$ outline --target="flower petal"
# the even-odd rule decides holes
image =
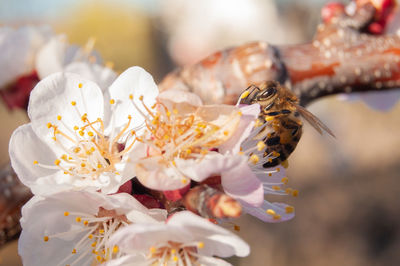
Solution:
[[[240,108],[242,115],[239,124],[237,128],[233,134],[226,142],[219,146],[219,151],[222,153],[230,152],[233,154],[239,153],[242,142],[248,137],[254,126],[255,121],[260,113],[260,108],[259,104],[254,104],[252,105],[247,105]]]
[[[0,65],[0,88],[14,81],[19,76],[30,73],[34,68],[34,59],[37,51],[47,37],[48,29],[32,27],[22,27],[16,30],[9,29],[3,30],[0,34],[0,48],[1,52]]]
[[[148,260],[144,254],[136,254],[134,255],[128,255],[120,257],[120,258],[109,261],[104,265],[106,266],[147,266],[149,265]]]
[[[30,98],[28,113],[32,123],[32,127],[34,131],[40,138],[48,143],[54,143],[52,131],[47,126],[48,123],[57,125],[58,129],[63,132],[73,136],[72,129],[75,126],[81,127],[83,124],[81,120],[81,115],[87,114],[88,121],[93,121],[103,117],[103,99],[102,92],[96,84],[88,80],[86,80],[75,74],[69,73],[57,73],[51,75],[39,82],[32,92]],[[59,137],[67,147],[72,146],[71,142],[62,137]],[[59,115],[62,120],[57,120]],[[74,106],[70,103],[74,102]]]
[[[108,90],[108,88],[113,82],[117,77],[117,74],[111,69],[107,67],[98,64],[94,64],[89,62],[74,62],[65,66],[64,71],[77,74],[86,79],[90,80],[96,83],[100,87],[103,92]]]
[[[132,115],[133,119],[132,127],[137,127],[143,125],[144,121],[143,115],[140,112],[147,115],[147,111],[143,106],[141,101],[139,100],[140,96],[143,96],[143,101],[149,108],[153,105],[158,94],[158,88],[150,74],[140,67],[131,67],[122,73],[109,88],[109,96],[116,101],[116,104],[112,123],[117,127],[124,125],[126,122],[127,115]],[[133,105],[130,99],[131,94],[133,97],[133,101],[140,110],[139,112]]]
[[[192,238],[198,241],[204,241],[205,243],[204,248],[198,250],[200,254],[211,256],[215,255],[221,257],[229,257],[234,255],[242,257],[247,256],[250,252],[250,248],[247,243],[231,232],[219,226],[214,224],[203,218],[188,211],[183,211],[175,214],[167,220],[167,225],[173,226],[182,230],[180,231],[187,231],[192,233]]]
[[[233,265],[229,263],[221,259],[220,259],[213,257],[203,256],[199,256],[198,260],[197,262],[201,264],[199,265],[216,266],[228,266]]]
[[[27,186],[32,190],[33,194],[50,194],[58,191],[70,189],[72,188],[68,181],[70,177],[63,174],[59,169],[47,169],[40,166],[38,164],[50,165],[54,165],[54,161],[56,157],[52,150],[44,143],[38,137],[32,130],[31,124],[25,124],[16,129],[10,139],[9,150],[12,167],[23,184]],[[35,161],[39,162],[37,165]]]
[[[59,72],[63,70],[64,62],[65,57],[68,46],[66,35],[59,35],[52,38],[44,45],[41,48],[38,52],[36,58],[36,70],[40,79],[42,79],[54,73]]]
[[[186,176],[195,181],[200,182],[211,176],[216,175],[221,175],[222,172],[227,171],[231,169],[241,162],[245,158],[241,156],[225,156],[219,153],[215,152],[210,152],[201,159],[184,159],[176,158],[175,160],[176,166],[182,174]]]
[[[263,201],[264,193],[262,184],[259,180],[254,174],[248,165],[247,158],[246,156],[239,156],[243,157],[235,166],[228,170],[223,172],[221,176],[221,182],[225,192],[229,195],[235,198],[254,206],[260,206]]]
[[[187,185],[187,181],[182,175],[177,169],[171,166],[167,167],[159,164],[160,157],[149,157],[151,158],[141,160],[135,166],[135,172],[138,179],[142,184],[148,188],[162,191],[167,190],[172,190],[179,189]],[[186,183],[182,180],[186,180]]]
[[[170,110],[176,109],[179,114],[192,113],[196,110],[197,107],[202,106],[202,102],[199,96],[196,95],[196,94],[185,91],[177,90],[167,90],[160,93],[157,98],[161,102]]]
[[[23,184],[27,185],[28,187],[32,184],[36,182],[37,178],[54,174],[58,170],[46,169],[35,164],[34,161],[49,165],[53,165],[54,160],[56,159],[56,155],[48,148],[46,144],[42,142],[32,130],[31,124],[26,124],[17,128],[13,133],[10,140],[9,151],[12,167]]]

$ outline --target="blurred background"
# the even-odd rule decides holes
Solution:
[[[344,102],[334,96],[317,100],[308,109],[328,125],[336,135],[336,139],[320,135],[308,125],[298,147],[289,160],[289,185],[301,191],[297,198],[286,197],[270,198],[271,201],[285,201],[296,207],[296,217],[292,221],[276,224],[267,224],[247,216],[242,217],[238,222],[241,227],[240,235],[251,245],[252,251],[248,258],[234,258],[229,261],[235,265],[272,265],[277,266],[300,265],[400,265],[400,106],[396,105],[390,112],[380,112],[370,109],[361,102]],[[204,0],[200,1],[170,0],[1,0],[0,5],[0,24],[15,27],[28,24],[39,25],[46,24],[51,26],[56,33],[66,33],[70,43],[84,45],[91,36],[96,39],[95,49],[99,52],[105,61],[114,63],[114,69],[120,72],[132,65],[140,65],[152,74],[157,82],[177,66],[193,63],[216,50],[256,40],[264,40],[274,44],[289,44],[306,42],[312,38],[319,20],[319,10],[326,1],[320,0],[297,1],[293,0]],[[9,111],[0,103],[1,132],[0,137],[0,164],[8,163],[8,140],[13,130],[28,120],[22,111]],[[14,266],[21,264],[17,254],[17,243],[15,242],[0,249],[0,265]]]

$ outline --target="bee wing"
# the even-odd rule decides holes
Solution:
[[[321,134],[323,133],[323,130],[333,137],[335,138],[335,136],[334,134],[323,122],[310,112],[308,110],[301,106],[296,104],[296,108],[297,110],[304,119],[308,122]]]

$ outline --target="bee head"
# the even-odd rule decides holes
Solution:
[[[253,85],[250,86],[241,94],[239,103],[242,104],[249,104],[258,103],[262,105],[267,105],[271,103],[275,100],[278,95],[278,90],[279,86],[278,82],[271,81],[263,83],[259,86]]]

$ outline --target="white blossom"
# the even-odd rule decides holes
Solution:
[[[23,183],[32,189],[34,194],[47,194],[63,190],[100,190],[104,193],[113,193],[117,191],[119,186],[135,176],[133,166],[127,163],[131,154],[135,152],[133,148],[137,137],[135,129],[139,129],[143,123],[143,117],[131,117],[133,112],[130,107],[134,108],[129,97],[112,99],[108,103],[104,103],[102,91],[96,84],[75,74],[69,73],[56,73],[39,82],[31,94],[28,112],[31,122],[18,128],[13,134],[10,141],[10,155],[12,166]],[[157,94],[158,90],[150,74],[138,67],[132,67],[124,72],[110,87],[113,96],[117,97],[135,93],[146,96],[146,103],[152,105]]]
[[[118,245],[125,256],[123,256],[118,260],[110,261],[106,266],[153,265],[229,265],[231,264],[212,256],[223,257],[229,257],[234,255],[242,257],[247,256],[250,251],[249,246],[242,240],[231,232],[200,217],[188,211],[184,211],[175,214],[167,220],[165,224],[134,224],[123,228],[114,234],[110,240],[113,245]]]
[[[21,225],[23,230],[19,242],[19,251],[24,265],[71,265],[96,265],[113,258],[117,258],[122,254],[116,244],[111,245],[109,240],[117,230],[133,223],[156,224],[165,221],[167,211],[158,209],[148,209],[142,205],[132,196],[125,193],[106,195],[96,192],[71,191],[57,193],[46,197],[34,196],[22,209]]]

